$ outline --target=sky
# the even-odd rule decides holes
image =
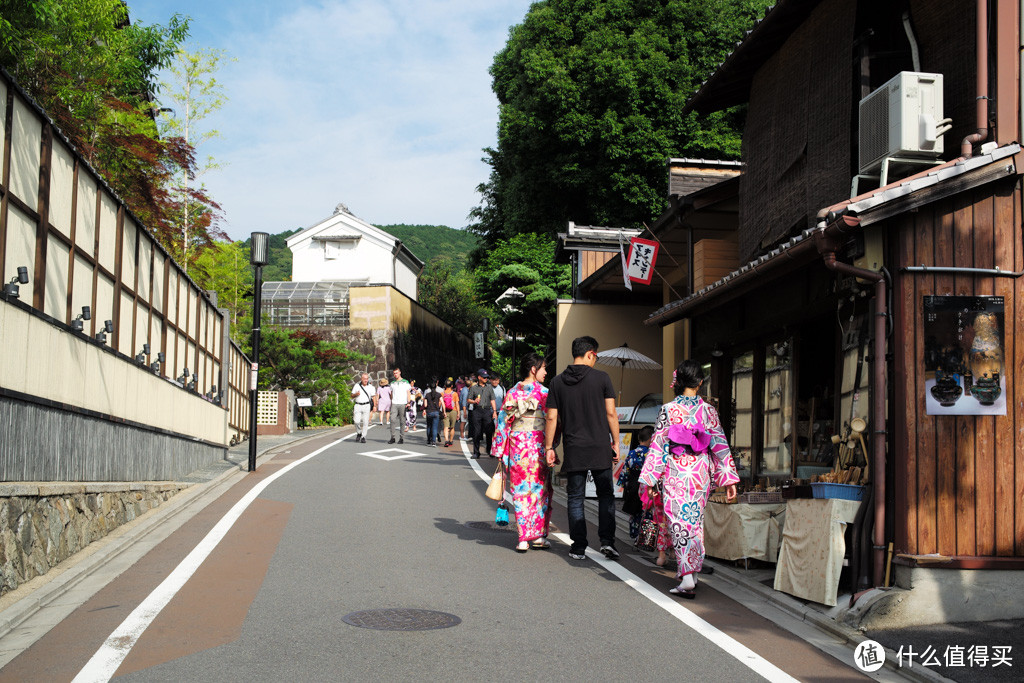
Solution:
[[[224,107],[199,124],[201,130],[217,130],[222,136],[199,147],[199,158],[211,156],[224,167],[200,178],[224,212],[223,228],[232,239],[244,239],[253,231],[276,232],[313,225],[330,216],[341,202],[356,216],[375,225],[407,223],[465,227],[469,211],[480,203],[476,187],[488,179],[489,167],[481,161],[484,148],[496,146],[498,107],[488,71],[495,54],[504,47],[510,27],[523,21],[532,0],[332,0],[284,2],[267,0],[127,0],[133,23],[165,25],[175,13],[191,18],[187,49],[217,48],[233,59],[217,72],[228,99]]]

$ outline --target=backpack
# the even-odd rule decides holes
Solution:
[[[452,410],[454,406],[454,392],[450,392],[443,395],[443,402],[446,410]]]

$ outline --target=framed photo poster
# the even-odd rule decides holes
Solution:
[[[923,301],[924,325],[924,390],[927,415],[1006,415],[1006,394],[1004,336],[1004,298],[1000,296],[924,296]]]

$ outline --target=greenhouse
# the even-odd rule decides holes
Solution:
[[[319,326],[349,326],[349,287],[365,285],[366,281],[318,281],[316,282],[264,282],[262,289],[262,307],[270,319],[270,324],[286,327]]]

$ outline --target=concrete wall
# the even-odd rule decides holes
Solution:
[[[859,623],[852,624],[868,630],[932,624],[1019,619],[1024,618],[1024,602],[1018,598],[1024,588],[1024,572],[1017,570],[962,570],[943,568],[906,567],[897,565],[895,571],[896,588],[878,596],[856,614]]]
[[[556,367],[550,369],[551,374],[564,370],[567,365],[572,363],[571,345],[574,338],[585,335],[593,336],[600,345],[599,352],[627,343],[632,349],[660,362],[662,358],[662,330],[658,327],[645,326],[642,322],[654,312],[654,307],[577,303],[559,301],[557,308],[557,326]],[[596,368],[608,373],[617,392],[621,390],[621,405],[633,405],[647,393],[669,394],[668,386],[662,384],[662,370],[622,370],[617,366],[610,366],[599,363]]]

